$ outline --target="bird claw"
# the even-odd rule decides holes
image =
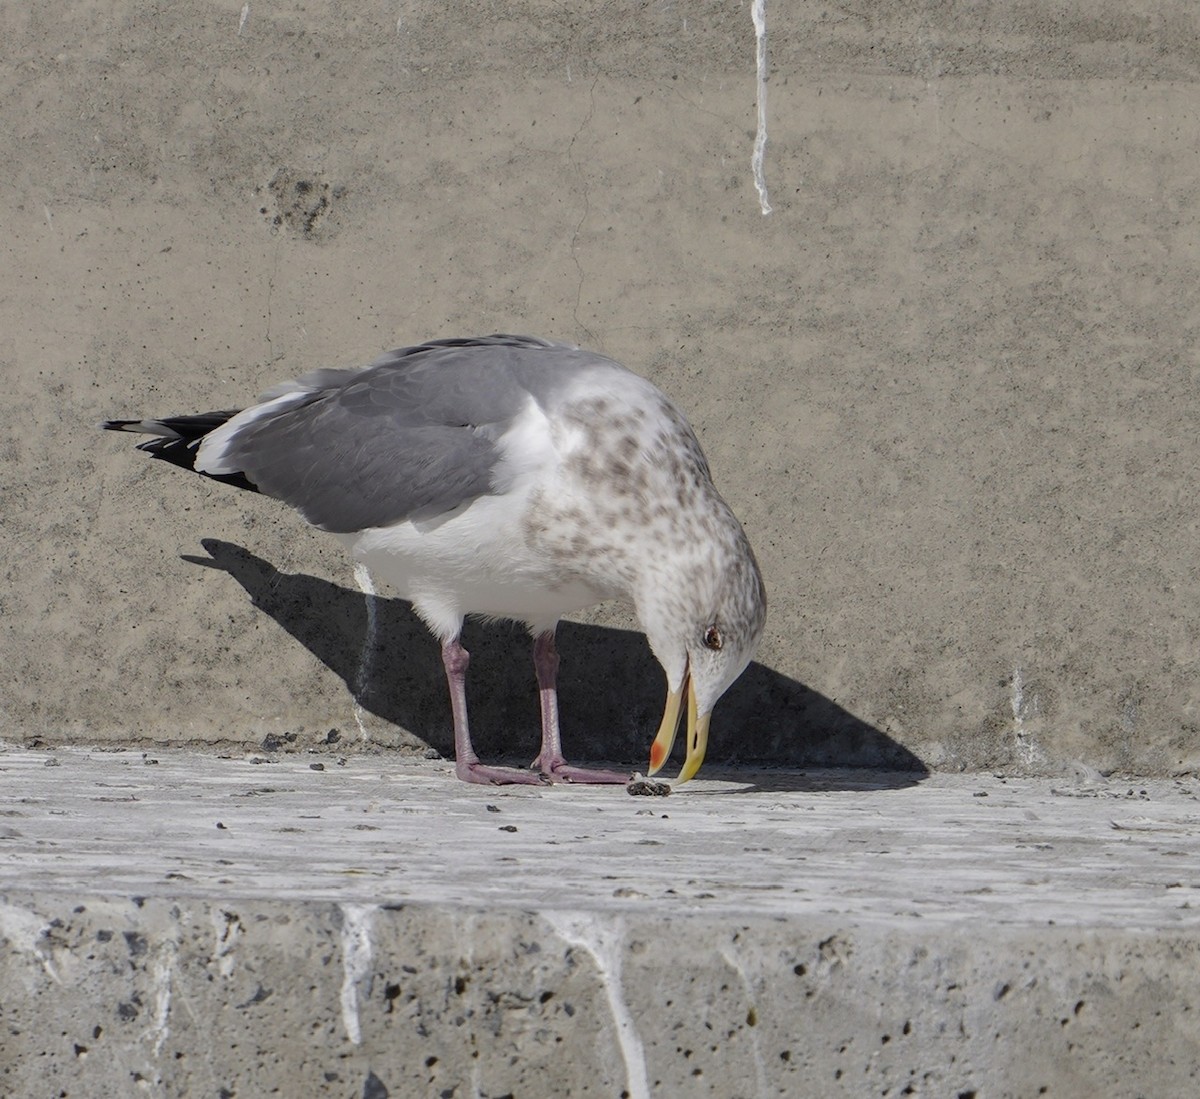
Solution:
[[[552,779],[547,774],[508,768],[487,766],[477,761],[473,763],[456,763],[456,776],[461,780],[472,784],[495,785],[551,785]]]
[[[600,769],[590,769],[571,765],[564,759],[552,759],[545,762],[540,755],[530,766],[548,777],[549,781],[554,783],[624,785],[630,781],[630,774]]]

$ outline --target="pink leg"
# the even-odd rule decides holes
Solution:
[[[539,687],[543,735],[541,752],[530,766],[555,780],[580,783],[626,784],[631,777],[628,773],[580,768],[568,764],[562,753],[556,683],[559,658],[555,647],[553,631],[546,631],[535,638],[533,648],[534,665]]]
[[[456,636],[442,645],[442,657],[449,687],[452,708],[457,777],[465,782],[483,784],[523,784],[540,785],[549,780],[543,775],[512,769],[485,766],[481,764],[471,745],[468,722],[465,682],[470,656]]]

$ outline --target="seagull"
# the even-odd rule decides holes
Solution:
[[[704,761],[712,708],[753,657],[764,629],[767,599],[760,571],[743,528],[715,487],[697,437],[679,408],[654,385],[611,359],[571,345],[530,336],[499,335],[438,340],[389,351],[361,369],[321,369],[271,388],[248,408],[154,419],[104,421],[103,429],[150,434],[138,449],[203,476],[279,499],[297,510],[309,524],[337,536],[355,560],[406,598],[439,641],[450,695],[457,778],[474,784],[627,783],[629,774],[574,766],[563,755],[559,724],[555,630],[560,617],[614,598],[631,603],[668,682],[664,716],[651,747],[647,776],[658,772],[670,755],[686,704],[686,757],[675,784],[691,780]],[[529,770],[484,765],[472,748],[465,693],[469,656],[460,639],[465,615],[522,621],[531,634],[542,721],[541,749]]]

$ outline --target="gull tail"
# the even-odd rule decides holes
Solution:
[[[213,474],[195,468],[195,460],[200,444],[207,435],[224,424],[241,411],[235,409],[192,415],[146,420],[106,420],[99,425],[102,429],[147,434],[155,437],[139,444],[137,448],[147,452],[153,457],[201,474],[205,477],[251,491],[260,491],[243,473]]]

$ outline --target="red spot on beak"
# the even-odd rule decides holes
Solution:
[[[666,751],[664,747],[656,741],[651,745],[650,756],[650,765],[652,769],[659,769],[665,761]]]

